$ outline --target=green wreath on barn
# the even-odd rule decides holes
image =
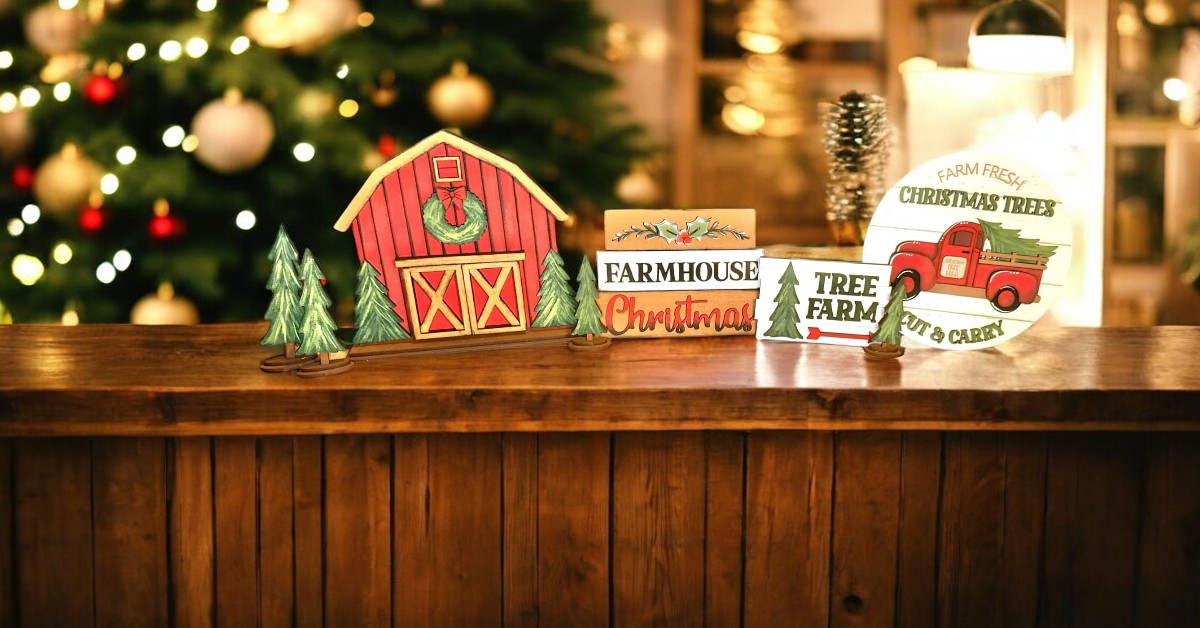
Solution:
[[[461,225],[453,226],[446,221],[446,206],[438,192],[433,193],[422,207],[422,215],[423,223],[427,231],[440,241],[447,244],[465,244],[475,242],[481,237],[487,226],[486,210],[480,198],[468,190],[463,190],[465,194],[460,202],[467,218]]]

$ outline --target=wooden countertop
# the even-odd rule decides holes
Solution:
[[[574,352],[561,347],[508,349],[465,354],[379,359],[358,363],[350,373],[315,379],[259,372],[258,362],[275,351],[257,345],[266,323],[180,327],[0,325],[0,347],[8,361],[0,372],[0,436],[79,435],[192,435],[514,431],[841,429],[1200,431],[1200,327],[1114,328],[1035,328],[995,349],[956,353],[914,346],[897,362],[868,362],[858,348],[764,342],[748,337],[654,340],[618,340],[602,352]]]

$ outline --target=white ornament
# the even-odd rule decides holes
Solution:
[[[87,202],[90,196],[99,190],[101,168],[72,144],[66,144],[59,152],[47,158],[39,168],[36,174],[33,187],[33,193],[41,209],[49,214],[61,216],[80,210]]]
[[[653,177],[641,169],[630,172],[620,177],[616,183],[615,194],[622,202],[632,205],[645,206],[656,203],[659,199],[659,188]]]
[[[71,53],[78,50],[80,40],[91,29],[91,25],[83,13],[77,10],[61,9],[58,2],[49,2],[35,8],[25,17],[24,26],[26,38],[31,46],[40,53],[46,56]]]
[[[199,323],[200,318],[197,308],[190,301],[174,294],[173,286],[169,283],[162,283],[154,294],[147,295],[136,302],[131,311],[130,319],[133,324],[146,325],[190,325]]]
[[[194,117],[191,126],[191,132],[199,141],[194,155],[202,164],[219,173],[228,174],[244,171],[257,166],[266,155],[274,138],[274,126],[271,116],[263,105],[255,101],[244,100],[238,91],[230,89],[222,99],[212,101],[201,108]]]

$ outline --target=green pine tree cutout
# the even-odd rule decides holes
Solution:
[[[296,354],[296,345],[301,342],[300,328],[303,312],[299,299],[299,291],[301,286],[296,267],[297,250],[281,224],[274,243],[268,254],[268,259],[273,262],[266,286],[273,294],[264,318],[271,322],[260,343],[264,345],[283,345],[286,358],[293,358]]]
[[[596,278],[590,262],[585,255],[576,278],[579,286],[574,298],[577,303],[577,307],[575,311],[576,325],[572,333],[577,336],[585,335],[590,342],[594,336],[603,334],[608,331],[602,322],[602,317],[597,300],[599,296],[596,285]]]
[[[798,297],[795,289],[798,283],[793,267],[790,262],[779,281],[780,289],[774,300],[776,307],[770,316],[771,326],[764,332],[764,336],[803,339],[798,327],[799,319],[796,309],[798,302]]]
[[[543,268],[540,278],[539,298],[536,308],[536,314],[532,323],[532,327],[550,327],[576,324],[575,305],[575,296],[569,285],[569,277],[563,267],[564,262],[557,252],[549,250],[542,261]]]
[[[380,273],[365,259],[361,264],[357,277],[358,281],[356,289],[355,322],[356,331],[352,340],[353,344],[393,341],[410,338],[402,325],[402,320],[395,310],[395,304],[388,295],[386,286],[379,279]]]
[[[328,310],[331,301],[325,291],[321,281],[325,278],[310,251],[305,249],[300,268],[303,283],[300,294],[300,302],[304,310],[301,326],[303,339],[297,351],[301,355],[318,355],[323,363],[328,362],[328,354],[343,351],[345,347],[336,336],[337,326]]]
[[[1045,245],[1036,239],[1020,237],[1020,230],[1002,227],[998,222],[979,220],[985,237],[990,245],[992,252],[1029,256],[1052,257],[1056,251],[1057,245]]]
[[[906,295],[904,283],[901,279],[895,282],[892,286],[888,302],[877,329],[871,336],[871,342],[901,345],[901,322],[904,312],[904,302]]]

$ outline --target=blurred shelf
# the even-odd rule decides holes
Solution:
[[[878,63],[867,61],[821,61],[789,60],[785,67],[801,78],[826,78],[870,80],[878,79],[882,74]],[[698,71],[701,76],[724,76],[738,73],[749,69],[746,59],[729,58],[731,59],[704,59],[698,62]]]
[[[1132,146],[1165,146],[1169,132],[1182,126],[1177,119],[1165,117],[1137,116],[1132,117],[1114,117],[1110,120],[1108,132],[1108,141],[1110,145],[1115,147]]]

